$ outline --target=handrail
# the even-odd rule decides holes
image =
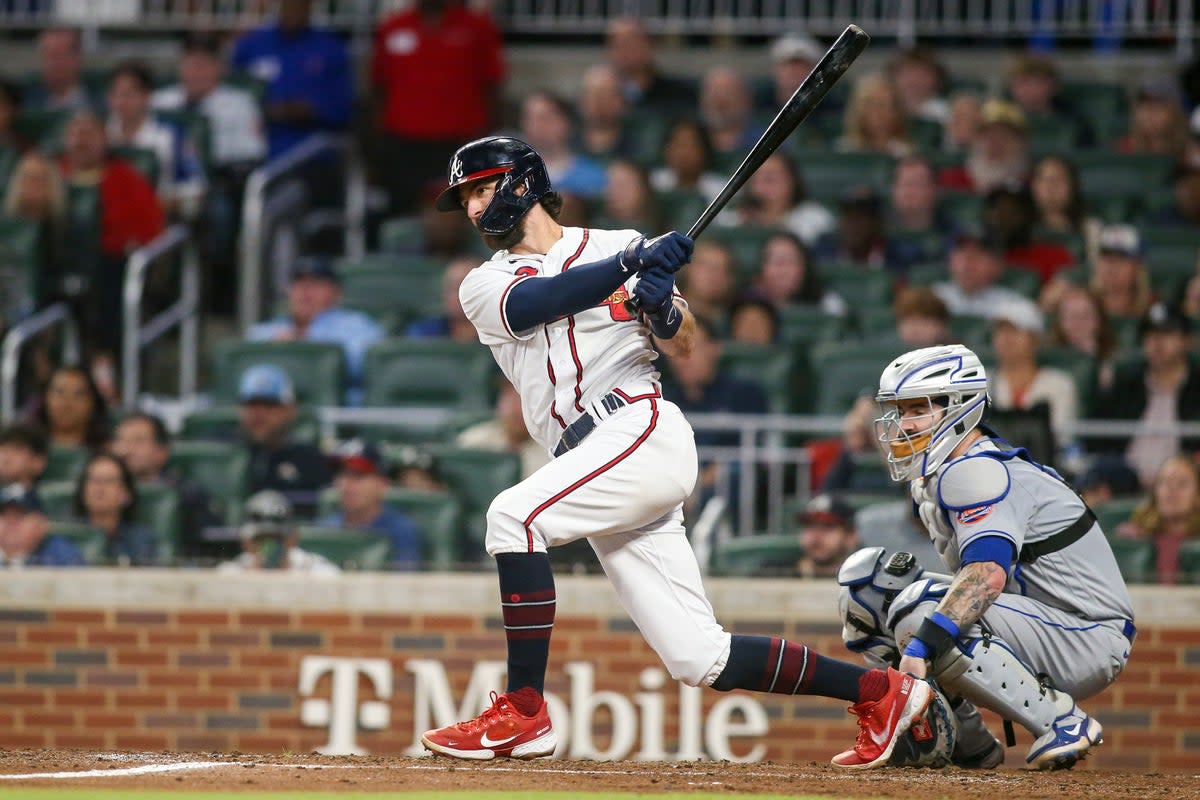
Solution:
[[[345,247],[348,257],[360,257],[365,251],[365,222],[367,207],[367,187],[365,170],[350,140],[346,137],[329,134],[315,134],[308,137],[280,157],[253,171],[248,178],[244,195],[239,250],[240,271],[239,282],[239,323],[244,331],[260,319],[264,268],[263,244],[266,233],[264,229],[268,190],[280,179],[298,177],[301,168],[316,159],[332,152],[341,154],[346,160]]]
[[[177,223],[149,243],[131,254],[127,263],[123,292],[122,393],[125,404],[133,405],[140,390],[141,366],[141,351],[175,327],[179,327],[180,368],[179,393],[184,397],[196,391],[199,351],[200,265],[194,241],[187,226]],[[151,265],[163,257],[177,251],[183,255],[180,298],[142,325],[140,320],[147,273]]]
[[[7,424],[13,421],[16,410],[16,394],[21,350],[24,345],[39,333],[61,323],[64,329],[63,361],[66,365],[78,363],[80,355],[78,326],[67,303],[57,302],[23,320],[10,328],[0,345],[0,418]]]

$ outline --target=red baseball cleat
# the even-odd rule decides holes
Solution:
[[[522,759],[531,759],[552,754],[557,745],[557,739],[552,727],[544,698],[538,710],[533,716],[525,716],[514,706],[507,694],[498,695],[491,692],[492,706],[474,719],[426,732],[421,739],[423,745],[432,752],[461,759],[486,760],[503,757]]]
[[[932,690],[926,682],[892,669],[887,669],[888,687],[884,696],[877,700],[860,702],[850,707],[850,711],[858,716],[859,731],[854,748],[839,754],[831,760],[832,765],[853,769],[866,769],[886,764],[898,739],[927,709],[933,696]]]

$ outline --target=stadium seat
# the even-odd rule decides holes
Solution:
[[[794,574],[797,562],[804,556],[797,533],[783,534],[765,534],[738,537],[722,543],[713,552],[713,571],[723,575],[738,576],[749,576],[769,574],[786,575]]]
[[[437,473],[462,503],[466,528],[464,559],[468,561],[479,561],[484,555],[483,542],[486,531],[486,511],[497,494],[519,482],[521,473],[520,458],[516,454],[445,446],[428,448],[435,459]]]
[[[801,410],[795,405],[804,401],[797,389],[796,356],[792,348],[785,346],[766,347],[736,342],[724,342],[722,348],[718,369],[742,380],[753,382],[762,387],[766,395],[769,410],[774,413],[786,413],[792,410]]]
[[[1082,132],[1078,123],[1070,117],[1055,114],[1048,116],[1026,117],[1030,149],[1035,154],[1052,154],[1069,153],[1076,147],[1082,137]]]
[[[1040,277],[1036,272],[1010,266],[1004,270],[997,282],[998,285],[1014,290],[1031,299],[1036,299],[1040,289]]]
[[[789,305],[779,311],[781,340],[788,345],[808,344],[839,339],[847,326],[844,318],[828,314],[818,306],[808,305]]]
[[[1151,154],[1116,153],[1108,151],[1079,151],[1072,156],[1079,171],[1081,185],[1085,196],[1115,195],[1138,196],[1152,188],[1166,185],[1172,173],[1174,163],[1171,157]]]
[[[897,340],[867,342],[831,343],[815,346],[810,353],[812,384],[816,399],[814,414],[844,416],[861,394],[873,396],[878,388],[879,378],[886,364],[893,358],[909,348]]]
[[[992,327],[991,321],[983,317],[969,316],[952,316],[950,322],[950,332],[953,339],[964,344],[979,353],[979,349],[990,347]]]
[[[853,308],[890,306],[893,300],[893,276],[886,271],[866,269],[859,265],[835,263],[822,263],[818,265],[823,287],[837,293]]]
[[[919,253],[919,260],[923,262],[938,260],[943,258],[949,241],[948,237],[938,231],[916,231],[897,229],[888,233],[889,245],[903,246],[905,252]]]
[[[21,157],[20,151],[16,147],[0,146],[0,185],[7,185],[12,173]]]
[[[1186,539],[1181,543],[1179,552],[1180,566],[1179,582],[1189,584],[1200,584],[1200,540],[1192,539]]]
[[[42,305],[51,291],[49,270],[40,269],[39,249],[41,237],[38,224],[24,219],[0,217],[0,293],[8,298],[16,298],[28,292],[32,307]],[[11,307],[14,301],[5,299],[4,307]],[[0,165],[0,179],[6,178]],[[0,159],[4,151],[0,149]]]
[[[424,243],[424,236],[420,218],[415,217],[398,217],[387,219],[381,224],[379,234],[379,242],[380,250],[384,253],[415,253],[420,251]]]
[[[666,115],[648,110],[637,110],[627,114],[624,123],[624,135],[630,146],[630,154],[634,161],[645,166],[655,165],[661,162],[661,154],[669,124]]]
[[[1079,351],[1067,348],[1043,347],[1038,350],[1038,360],[1042,365],[1059,369],[1069,374],[1074,382],[1079,400],[1080,417],[1087,417],[1097,389],[1098,371],[1096,362],[1081,355]]]
[[[155,534],[158,545],[157,563],[169,566],[175,559],[181,545],[181,525],[178,494],[171,486],[139,484],[137,488],[138,498],[134,516],[135,520],[144,525]]]
[[[75,518],[74,507],[74,497],[76,489],[76,480],[56,480],[43,478],[38,484],[37,491],[45,513],[50,520],[66,522]]]
[[[1141,498],[1116,498],[1094,508],[1093,511],[1105,534],[1110,537],[1116,536],[1119,527],[1130,520],[1133,512],[1142,501]]]
[[[1033,230],[1033,241],[1061,245],[1070,251],[1078,264],[1086,264],[1086,242],[1082,236],[1072,231],[1055,230],[1039,226]]]
[[[775,228],[751,225],[740,225],[729,227],[712,226],[705,232],[711,239],[725,245],[733,253],[738,277],[746,281],[752,279],[759,272],[759,260],[761,252],[769,237],[778,232]]]
[[[1065,81],[1061,84],[1059,95],[1078,120],[1085,120],[1089,126],[1093,147],[1106,148],[1127,129],[1128,100],[1125,88],[1120,84],[1095,81]]]
[[[1121,538],[1110,538],[1109,542],[1123,577],[1127,582],[1134,583],[1154,582],[1156,557],[1153,541]]]
[[[442,310],[441,301],[442,270],[444,265],[439,264],[435,270],[430,262],[420,259],[382,269],[355,269],[342,272],[343,306],[369,314],[392,332],[401,333],[403,328],[415,320],[440,314]]]
[[[462,506],[454,495],[444,492],[421,491],[392,487],[386,491],[385,503],[403,512],[417,525],[422,535],[422,569],[432,571],[448,570],[459,564],[462,555],[465,532],[462,521]],[[338,505],[336,489],[331,488],[321,492],[319,516],[323,517],[336,512]]]
[[[298,545],[301,549],[321,555],[338,565],[342,569],[352,571],[381,570],[387,567],[389,548],[389,540],[381,534],[318,526],[301,526],[298,530]]]
[[[214,398],[217,403],[231,404],[236,402],[238,382],[245,369],[257,364],[274,364],[286,372],[294,384],[299,404],[341,406],[345,372],[343,349],[337,344],[301,341],[297,342],[251,342],[231,340],[220,343],[214,351]]]
[[[941,124],[935,121],[916,117],[910,117],[907,122],[907,130],[910,140],[917,149],[924,152],[938,150],[941,145],[943,134],[943,128]]]
[[[56,520],[50,523],[49,535],[58,535],[74,544],[87,565],[95,566],[104,564],[107,538],[103,531],[85,523]]]
[[[182,440],[228,442],[232,443],[240,440],[239,413],[238,405],[214,407],[192,412],[184,419],[182,429],[178,438]],[[290,440],[315,445],[319,439],[320,428],[319,423],[312,409],[300,408],[290,431]]]
[[[939,203],[939,212],[945,215],[956,228],[969,229],[976,228],[982,223],[982,215],[983,199],[976,194],[958,191],[943,191]]]
[[[408,275],[440,276],[444,271],[446,263],[445,259],[429,257],[417,254],[395,253],[387,251],[366,254],[357,258],[341,258],[335,263],[340,277],[362,273],[378,273],[393,274],[398,273]]]
[[[655,197],[664,227],[671,229],[687,231],[708,205],[706,199],[699,192],[686,190],[655,191]]]
[[[77,479],[83,467],[90,455],[90,451],[83,447],[70,447],[59,445],[51,445],[48,453],[47,464],[42,476],[42,481],[73,481]]]
[[[882,192],[889,184],[893,167],[893,160],[889,155],[872,152],[836,152],[828,149],[797,151],[797,160],[808,196],[813,199],[823,201],[835,201],[851,187],[866,185]]]
[[[213,441],[176,441],[171,448],[169,466],[177,470],[179,474],[203,487],[208,494],[212,510],[230,524],[240,519],[241,501],[245,498],[249,456],[246,449],[236,445]]]
[[[65,263],[63,279],[67,280],[77,277],[82,281],[87,281],[99,268],[101,208],[98,187],[94,185],[83,185],[71,183],[66,188],[66,208],[62,233],[63,253],[60,263]]]
[[[466,411],[490,408],[494,370],[492,357],[487,349],[477,344],[438,339],[390,339],[374,344],[367,353],[365,368],[365,406],[449,407]]]
[[[14,131],[24,140],[35,144],[39,149],[51,153],[58,153],[61,149],[61,137],[69,116],[67,112],[54,110],[40,111],[25,110],[17,114],[13,122]]]
[[[896,328],[896,321],[894,312],[891,305],[883,306],[866,307],[853,309],[857,329],[861,337],[869,339],[879,336],[894,336]]]

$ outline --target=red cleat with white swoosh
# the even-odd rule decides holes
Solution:
[[[506,694],[498,696],[494,691],[491,695],[492,705],[476,718],[427,732],[421,738],[422,744],[433,753],[462,759],[483,760],[502,758],[532,759],[552,754],[558,744],[543,698],[537,712],[531,716],[523,715]]]
[[[924,681],[892,669],[887,669],[888,687],[886,693],[878,700],[857,703],[848,709],[858,716],[859,731],[854,747],[834,757],[831,762],[835,766],[852,769],[866,769],[885,765],[891,755],[898,737],[924,714],[933,696],[931,687]]]

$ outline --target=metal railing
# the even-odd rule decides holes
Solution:
[[[186,397],[196,392],[199,353],[200,263],[195,243],[187,226],[177,223],[151,242],[132,253],[128,259],[123,288],[122,395],[127,404],[134,404],[141,387],[141,352],[175,327],[179,327],[179,394]],[[176,254],[182,256],[180,298],[142,325],[141,308],[149,269],[164,258]]]
[[[290,234],[298,239],[302,220],[295,218],[307,208],[307,194],[301,182],[305,168],[320,159],[335,155],[342,157],[346,172],[344,232],[344,250],[349,258],[361,257],[365,250],[365,222],[367,206],[367,188],[365,172],[351,140],[328,134],[316,134],[306,139],[279,158],[255,170],[246,181],[239,246],[240,264],[238,315],[243,331],[263,317],[264,280],[268,258],[268,238],[273,236],[272,223],[287,221],[296,226]],[[272,272],[271,283],[274,291],[286,284],[286,275]]]
[[[67,304],[59,301],[47,307],[10,328],[0,345],[0,419],[7,424],[14,420],[16,411],[18,382],[21,352],[27,343],[42,332],[61,325],[64,331],[62,363],[70,365],[78,363],[80,355],[78,326]]]

